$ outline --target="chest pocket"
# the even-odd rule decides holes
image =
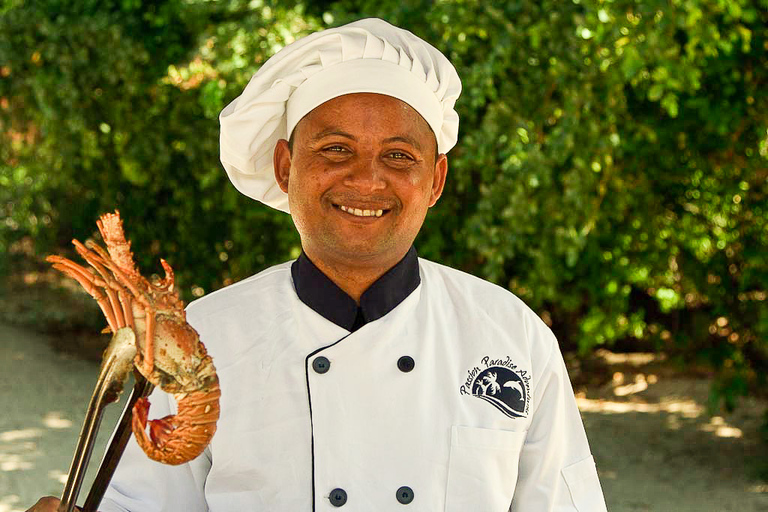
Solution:
[[[518,473],[519,455],[526,436],[526,431],[520,432],[457,426],[452,426],[451,442],[445,512],[508,512],[514,494]]]

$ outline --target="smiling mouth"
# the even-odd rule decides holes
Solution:
[[[351,215],[359,217],[380,217],[388,212],[390,210],[382,209],[375,209],[377,210],[355,208],[343,205],[333,205],[342,211]]]

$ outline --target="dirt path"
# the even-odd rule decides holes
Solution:
[[[86,408],[98,374],[98,364],[79,360],[53,351],[50,342],[42,335],[0,324],[0,410],[5,411],[0,416],[0,512],[24,511],[42,495],[61,495]],[[93,470],[104,451],[110,432],[122,410],[122,403],[108,406],[102,423],[104,427],[98,438],[91,462]],[[89,489],[95,470],[86,474],[84,489]],[[85,490],[79,503],[85,499]]]
[[[759,482],[756,472],[767,467],[765,453],[760,453],[756,433],[767,404],[753,400],[731,416],[710,418],[705,411],[708,388],[706,379],[677,377],[663,364],[647,355],[618,356],[607,352],[603,354],[610,366],[615,379],[603,387],[579,391],[577,396],[600,473],[610,512],[668,512],[709,511],[768,512],[768,484]],[[21,512],[33,503],[39,495],[57,495],[61,492],[87,403],[98,372],[97,364],[74,359],[51,350],[51,342],[41,335],[0,324],[0,410],[5,411],[0,417],[0,512]],[[104,426],[113,426],[122,407],[111,405],[104,420]],[[105,429],[94,452],[96,460],[103,451],[108,435]],[[86,479],[86,490],[93,477],[92,471]]]
[[[757,440],[767,405],[764,401],[748,400],[732,415],[710,417],[706,410],[710,382],[703,378],[685,378],[675,374],[670,365],[644,354],[622,355],[602,352],[613,373],[613,381],[600,388],[583,390],[577,393],[577,399],[598,467],[609,510],[613,512],[673,512],[728,511],[749,512],[768,511],[768,485],[757,476],[768,468],[768,456]]]

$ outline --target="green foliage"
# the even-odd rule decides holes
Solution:
[[[0,41],[0,62],[4,62],[0,94],[7,104],[0,119],[10,145],[3,145],[2,179],[4,186],[1,199],[6,219],[0,228],[0,242],[5,250],[24,235],[35,238],[39,252],[57,250],[74,237],[83,238],[93,234],[97,215],[120,208],[141,264],[148,272],[160,270],[156,260],[163,255],[179,270],[179,281],[185,293],[208,291],[283,259],[287,249],[298,245],[288,217],[257,206],[231,188],[218,162],[218,111],[243,88],[248,78],[268,56],[300,32],[312,29],[296,9],[252,9],[233,1],[225,6],[204,2],[58,2],[53,0],[22,5],[2,17],[2,32],[11,36]]]
[[[369,16],[380,16],[429,40],[448,55],[463,79],[464,91],[458,105],[462,122],[459,145],[451,152],[448,188],[416,243],[421,255],[473,272],[512,290],[548,319],[564,343],[583,352],[628,339],[651,341],[655,348],[707,360],[720,370],[714,400],[729,407],[768,373],[768,201],[765,184],[768,173],[768,0],[622,0],[516,1],[490,4],[473,1],[353,0],[278,3],[198,0],[45,2],[6,2],[0,13],[0,116],[2,143],[0,251],[24,236],[35,238],[39,252],[54,250],[71,237],[91,234],[98,213],[119,207],[144,269],[158,269],[155,260],[163,254],[178,268],[183,291],[214,289],[295,254],[299,246],[288,217],[258,205],[236,193],[218,164],[218,113],[269,56],[295,38],[319,28]]]

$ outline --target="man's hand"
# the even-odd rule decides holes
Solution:
[[[48,496],[39,499],[37,503],[27,510],[26,512],[58,512],[60,502],[59,498]],[[82,510],[78,507],[76,507],[77,512],[78,511]]]

